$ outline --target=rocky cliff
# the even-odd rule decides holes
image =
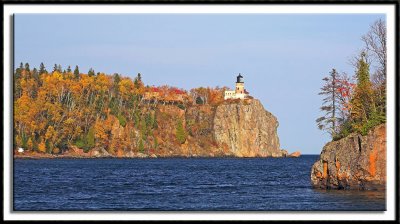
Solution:
[[[313,186],[317,188],[330,189],[380,189],[385,188],[386,180],[386,125],[382,124],[371,130],[365,137],[358,134],[352,134],[340,140],[331,142],[325,145],[321,153],[320,158],[313,166],[311,172],[311,181]]]
[[[175,106],[158,106],[157,114],[157,118],[161,118],[158,122],[161,129],[156,132],[159,137],[159,148],[155,154],[158,156],[204,156],[208,157],[223,156],[246,157],[284,157],[287,153],[280,149],[279,140],[277,133],[278,121],[270,112],[266,111],[258,99],[248,99],[246,100],[226,101],[218,106],[204,105],[193,105],[184,109],[180,109]],[[182,120],[187,135],[186,142],[182,144],[177,143],[175,139],[176,129],[175,121],[178,119]]]
[[[277,133],[278,121],[270,112],[266,111],[260,101],[253,99],[254,100],[241,101],[234,103],[226,103],[217,107],[213,122],[213,126],[214,138],[219,145],[227,145],[229,149],[235,156],[242,157],[281,157],[283,155],[280,149],[279,140]]]
[[[290,154],[285,150],[281,150],[277,133],[278,122],[276,117],[264,109],[260,101],[256,99],[248,99],[244,100],[229,100],[216,105],[204,104],[195,104],[185,105],[167,104],[149,105],[140,112],[147,114],[146,119],[139,119],[137,124],[130,122],[124,124],[115,116],[109,113],[103,125],[98,125],[94,134],[95,146],[87,150],[82,149],[75,145],[69,146],[69,150],[54,156],[87,157],[226,157],[286,157]],[[16,154],[18,156],[42,157],[39,153],[29,155],[27,151],[24,155]],[[178,129],[181,129],[180,138],[178,138]]]

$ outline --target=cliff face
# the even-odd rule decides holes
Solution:
[[[154,118],[154,122],[150,119],[139,119],[137,123],[128,122],[123,126],[116,116],[109,114],[103,125],[96,127],[94,147],[86,151],[75,145],[71,145],[68,150],[56,156],[85,157],[220,157],[224,156],[245,157],[284,157],[289,156],[287,150],[281,150],[277,133],[278,122],[275,116],[265,110],[259,100],[253,99],[226,101],[219,105],[201,104],[194,104],[183,107],[179,105],[169,104],[161,104],[142,110],[141,113],[148,114],[147,118]],[[40,157],[41,154],[31,154],[32,157]],[[180,138],[178,138],[178,129],[181,129]],[[30,156],[26,152],[24,156]]]
[[[259,100],[251,99],[247,100],[239,100],[235,102],[226,102],[218,106],[202,105],[194,105],[183,110],[175,106],[159,106],[157,112],[159,128],[156,133],[159,138],[159,149],[154,151],[156,156],[204,156],[208,157],[221,156],[250,157],[280,157],[285,156],[284,152],[280,150],[279,139],[277,135],[278,122],[275,116],[265,110]],[[176,119],[182,120],[187,135],[185,143],[179,144],[176,140]]]
[[[223,104],[217,107],[213,122],[214,138],[219,145],[226,145],[233,154],[234,155],[240,157],[257,157],[255,156],[265,157],[269,156],[276,157],[281,157],[283,154],[280,149],[279,140],[277,133],[278,122],[275,116],[265,110],[259,100],[252,99],[254,100],[241,101],[237,103],[227,104]]]
[[[320,158],[313,166],[311,172],[311,182],[314,187],[326,189],[378,189],[385,188],[386,180],[386,125],[382,124],[373,129],[365,136],[354,134],[340,140],[331,142],[325,145],[321,153]]]

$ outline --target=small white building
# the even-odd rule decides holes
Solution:
[[[23,153],[24,151],[24,149],[20,147],[19,146],[18,151],[19,153]]]
[[[226,100],[229,99],[243,99],[248,98],[249,94],[244,87],[244,85],[243,76],[239,73],[238,77],[237,75],[237,80],[235,88],[235,90],[229,90],[225,91],[224,95],[224,99]]]

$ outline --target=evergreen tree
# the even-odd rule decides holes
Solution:
[[[339,123],[338,116],[339,106],[338,88],[339,90],[338,74],[336,70],[333,68],[328,77],[322,78],[325,83],[320,92],[319,95],[327,96],[323,100],[323,105],[324,106],[320,107],[321,111],[325,112],[325,115],[317,119],[316,120],[319,129],[325,130],[333,137],[339,132],[338,127],[338,121]]]
[[[39,71],[39,75],[44,74],[42,73],[47,73],[47,72],[43,63],[43,61],[40,65]]]
[[[85,140],[85,150],[86,152],[90,150],[91,148],[95,147],[95,131],[93,127],[92,126],[89,130]]]
[[[15,76],[14,75],[15,79],[20,79],[22,74],[23,68],[24,70],[23,64],[21,61],[19,68],[16,69]]]
[[[186,139],[186,133],[183,127],[182,121],[180,118],[177,122],[176,135],[177,140],[182,144],[185,143]]]
[[[121,80],[121,76],[117,73],[114,73],[113,77],[113,81],[115,85],[118,85]]]
[[[29,73],[30,72],[30,68],[29,63],[25,63],[25,71]]]
[[[88,72],[88,74],[90,77],[95,75],[95,72],[91,67]]]
[[[67,71],[69,74],[71,72],[71,68],[72,67],[68,66]]]
[[[78,66],[76,65],[75,69],[74,70],[74,75],[75,79],[79,79],[79,74],[80,74]]]
[[[22,93],[21,80],[23,68],[23,65],[21,61],[20,67],[15,70],[14,77],[14,88],[13,92],[14,94],[14,98],[16,99],[20,97],[21,97]]]
[[[156,113],[154,113],[153,122],[153,127],[151,128],[156,129],[158,128],[158,125]]]
[[[121,78],[119,74],[118,73],[114,73],[113,78],[113,92],[117,98],[119,95],[119,84],[121,80]]]
[[[138,148],[139,152],[143,153],[144,151],[144,146],[142,138],[141,139],[140,137],[139,142]]]
[[[376,116],[376,110],[374,102],[372,84],[370,80],[369,67],[368,63],[367,63],[365,58],[366,56],[364,52],[362,52],[358,62],[358,69],[356,73],[357,85],[355,91],[354,96],[351,101],[351,117],[353,121],[352,126],[357,132],[365,134],[366,130],[364,129],[369,121]]]
[[[58,65],[56,63],[53,68],[53,72],[58,71]]]
[[[40,85],[41,85],[41,82],[39,74],[36,68],[34,68],[32,72],[32,76],[37,84]]]
[[[134,83],[135,88],[140,88],[140,84],[142,81],[141,80],[142,78],[140,73],[139,72],[136,78],[135,76]]]
[[[146,114],[145,118],[146,126],[149,127],[150,130],[153,126],[153,118],[151,114],[152,113],[147,113],[149,114]]]
[[[140,131],[142,134],[142,135],[143,140],[146,140],[148,135],[148,129],[147,124],[145,120],[146,119],[142,119],[140,123]]]
[[[154,136],[153,135],[154,141],[154,149],[157,149],[158,147],[158,141],[156,137]]]
[[[134,125],[137,129],[139,127],[140,121],[139,113],[136,111],[134,113]]]
[[[39,79],[39,75],[38,72],[36,68],[35,67],[32,71],[32,77],[35,79],[36,83]]]

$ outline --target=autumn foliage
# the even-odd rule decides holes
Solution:
[[[144,85],[141,74],[139,74],[133,79],[116,74],[110,75],[102,73],[95,73],[92,68],[88,74],[79,72],[78,66],[72,71],[70,67],[66,71],[56,64],[52,72],[48,72],[42,62],[39,70],[35,69],[31,70],[28,64],[21,64],[14,72],[14,149],[21,147],[26,150],[41,153],[62,154],[68,151],[74,146],[89,154],[93,150],[102,150],[112,155],[121,156],[129,152],[149,154],[166,152],[171,149],[178,148],[187,140],[189,132],[185,112],[190,107],[194,108],[207,105],[213,107],[223,102],[223,88],[200,88],[189,91],[165,85],[156,87]],[[195,99],[203,99],[200,105]]]
[[[354,58],[353,63],[355,67],[354,81],[344,73],[338,74],[334,68],[329,76],[323,79],[325,83],[321,89],[320,95],[324,95],[323,105],[320,109],[325,112],[324,116],[320,117],[316,121],[320,129],[327,130],[334,140],[342,138],[354,132],[365,135],[374,127],[378,125],[386,122],[386,27],[383,21],[378,20],[371,26],[371,30],[365,35],[362,38],[366,45],[362,52]],[[371,64],[375,65],[375,70],[371,71]]]

